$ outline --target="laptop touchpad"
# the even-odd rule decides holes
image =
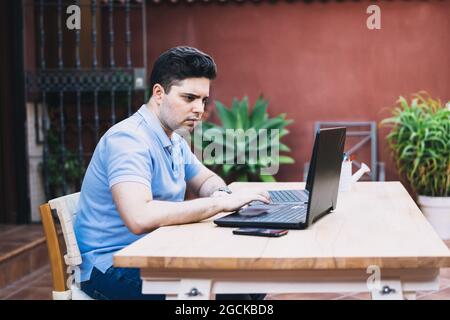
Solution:
[[[244,216],[257,216],[262,214],[267,213],[267,208],[260,208],[249,206],[245,208],[242,208],[238,211],[239,215]]]

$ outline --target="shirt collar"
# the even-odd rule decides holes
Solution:
[[[145,103],[138,111],[139,113],[144,119],[153,132],[156,134],[159,140],[162,144],[164,148],[168,148],[168,146],[170,150],[175,144],[179,142],[179,137],[177,133],[173,133],[170,140],[162,127],[161,123],[157,117],[153,112],[149,110]]]

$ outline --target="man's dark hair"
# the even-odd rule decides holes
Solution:
[[[177,82],[189,78],[199,78],[204,77],[213,80],[216,76],[216,66],[214,60],[208,55],[195,48],[186,46],[179,46],[170,49],[161,54],[154,64],[150,78],[150,87],[151,91],[155,84],[160,84],[164,89],[167,94],[170,90],[171,86]]]

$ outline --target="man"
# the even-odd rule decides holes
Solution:
[[[231,194],[223,180],[198,161],[183,138],[175,132],[191,132],[201,118],[209,95],[210,83],[216,76],[216,66],[211,57],[191,47],[177,47],[164,52],[155,62],[150,79],[151,96],[147,104],[142,106],[134,115],[110,128],[100,140],[95,150],[83,181],[75,230],[83,261],[81,267],[81,289],[95,299],[163,299],[163,296],[141,294],[141,281],[138,269],[113,268],[113,254],[151,231],[163,226],[196,222],[210,217],[222,211],[233,211],[254,200],[269,202],[266,193]],[[184,202],[186,188],[201,198]]]

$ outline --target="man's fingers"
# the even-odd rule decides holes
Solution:
[[[260,194],[257,194],[255,199],[253,200],[256,200],[261,201],[265,203],[269,203],[270,202],[269,198],[264,196]]]
[[[268,192],[269,191],[263,190],[258,190],[256,193],[256,194],[261,196],[270,201],[270,196]]]
[[[261,191],[263,192],[259,193],[267,199],[270,200],[270,196],[268,191]]]

